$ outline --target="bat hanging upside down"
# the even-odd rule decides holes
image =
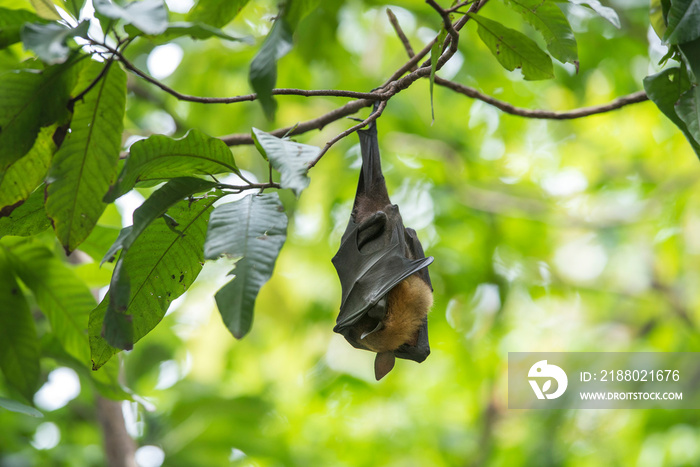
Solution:
[[[433,257],[426,258],[415,231],[404,227],[398,206],[391,204],[382,172],[376,125],[374,121],[367,130],[358,131],[361,145],[362,165],[353,210],[339,249],[332,261],[337,271],[342,286],[342,302],[334,331],[343,335],[350,344],[357,348],[376,352],[375,376],[378,381],[394,367],[395,357],[423,362],[430,353],[427,326],[427,314],[433,302],[432,288],[427,266],[433,262]]]

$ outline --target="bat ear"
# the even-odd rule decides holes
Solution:
[[[393,352],[382,352],[377,354],[375,361],[375,377],[378,382],[380,380],[393,369],[395,362],[395,358]]]

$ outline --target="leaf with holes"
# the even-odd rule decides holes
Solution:
[[[288,139],[279,138],[256,128],[252,128],[252,137],[257,148],[263,156],[267,158],[275,169],[281,174],[280,185],[284,188],[290,188],[297,198],[310,182],[307,176],[309,165],[319,154],[320,148],[295,142]]]
[[[469,13],[470,17],[479,24],[478,35],[504,68],[510,71],[520,67],[525,80],[535,80],[550,79],[554,77],[552,59],[538,47],[536,43],[520,32],[507,28],[499,23],[475,14]]]
[[[40,348],[34,321],[28,304],[12,271],[11,265],[5,254],[0,251],[0,367],[7,383],[16,389],[30,402],[38,384],[39,376],[39,368]]]
[[[255,301],[260,289],[271,277],[277,257],[285,241],[288,220],[277,193],[268,193],[260,195],[249,195],[238,201],[218,206],[212,214],[205,244],[205,258],[216,259],[222,256],[242,258],[235,265],[235,278],[218,291],[215,298],[224,322],[233,335],[239,339],[248,333],[252,324]]]
[[[32,70],[14,70],[0,74],[0,172],[25,155],[33,146],[40,129],[68,117],[67,105],[71,91],[75,83],[76,73],[75,61],[64,64],[50,67],[42,71]]]
[[[184,177],[194,175],[213,175],[223,173],[240,173],[230,149],[220,139],[211,137],[199,131],[192,129],[182,139],[175,139],[160,135],[154,135],[144,140],[138,141],[132,145],[129,155],[116,183],[105,197],[105,202],[111,202],[128,192],[139,182],[153,182],[178,177]]]
[[[52,220],[57,237],[67,252],[73,251],[90,233],[106,206],[102,199],[115,179],[121,144],[126,92],[126,76],[117,63],[113,63],[106,74],[84,97],[76,103],[70,133],[54,157],[47,181],[46,212]],[[88,87],[100,73],[105,64],[91,62],[84,68],[74,92],[78,94]]]
[[[191,177],[183,177],[172,180],[152,194],[133,214],[133,224],[128,230],[128,234],[117,238],[118,243],[109,250],[112,256],[119,248],[123,248],[122,253],[115,267],[110,284],[110,298],[104,320],[104,336],[107,343],[114,347],[129,350],[133,347],[133,332],[131,318],[127,313],[131,288],[127,270],[124,266],[124,260],[130,247],[152,222],[165,215],[169,208],[184,198],[213,188],[217,183]]]
[[[172,301],[186,291],[198,275],[204,261],[202,247],[206,234],[207,225],[212,206],[218,197],[213,196],[189,202],[189,200],[181,201],[168,210],[168,215],[178,224],[174,227],[163,219],[152,222],[134,242],[124,256],[123,265],[129,276],[130,292],[126,313],[132,317],[133,333],[133,341],[136,342],[147,334],[160,322]],[[108,344],[102,335],[105,315],[110,298],[108,294],[90,314],[89,327],[90,344],[93,369],[101,368],[118,350]]]
[[[566,17],[560,8],[553,2],[549,0],[510,0],[506,3],[517,12],[542,35],[552,56],[563,63],[573,63],[578,67],[578,59],[577,46],[573,31]]]

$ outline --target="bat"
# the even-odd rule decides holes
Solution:
[[[432,287],[427,267],[435,258],[426,256],[414,230],[404,227],[398,206],[391,203],[382,171],[376,124],[372,122],[367,130],[358,131],[361,146],[362,164],[353,209],[338,251],[332,260],[338,274],[342,290],[342,300],[334,331],[343,335],[353,347],[377,352],[374,366],[376,379],[380,380],[394,367],[396,357],[421,362],[430,354],[427,323],[427,314],[433,302]]]

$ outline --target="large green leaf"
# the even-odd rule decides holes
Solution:
[[[696,144],[700,144],[700,87],[694,85],[691,89],[683,93],[675,105],[676,112],[679,117],[685,124],[689,134],[694,138]]]
[[[552,59],[538,47],[536,43],[520,32],[507,28],[499,23],[475,14],[469,13],[470,17],[479,24],[478,35],[504,68],[511,71],[517,68],[521,68],[525,80],[533,80],[550,79],[554,77]]]
[[[231,151],[220,139],[210,137],[199,131],[193,129],[188,132],[183,139],[175,139],[160,135],[154,135],[144,140],[139,141],[132,145],[129,156],[120,174],[116,183],[105,197],[105,202],[111,202],[131,190],[137,182],[154,181],[193,175],[209,175],[230,172],[239,173]]]
[[[273,119],[276,108],[276,102],[271,94],[276,84],[277,74],[277,61],[292,50],[292,30],[284,15],[278,17],[260,49],[250,64],[249,80],[268,119]]]
[[[34,191],[20,206],[13,210],[9,216],[0,218],[0,238],[7,235],[18,236],[30,236],[42,232],[50,227],[50,221],[46,214],[44,207],[44,189],[42,185]]]
[[[233,335],[239,339],[248,333],[252,324],[255,301],[260,289],[270,279],[277,258],[286,238],[287,218],[277,193],[268,193],[259,195],[249,195],[238,201],[221,205],[214,210],[211,217],[205,245],[205,258],[216,259],[223,255],[230,257],[242,257],[235,265],[235,278],[216,293],[216,302],[224,322]]]
[[[40,17],[49,20],[61,20],[61,17],[57,10],[57,9],[52,0],[30,0],[30,2],[37,12]]]
[[[695,84],[700,84],[700,38],[693,41],[681,44],[677,46],[681,53],[686,63],[693,75],[691,81]]]
[[[700,0],[673,0],[667,18],[667,28],[663,38],[666,43],[671,44],[678,44],[692,41],[700,37]]]
[[[72,14],[74,18],[78,18],[81,10],[84,5],[86,0],[56,0],[56,2],[60,2],[65,8],[68,11]]]
[[[691,145],[696,154],[700,157],[700,146],[686,124],[684,120],[680,118],[676,111],[675,105],[679,100],[682,94],[686,92],[690,88],[690,84],[682,71],[678,68],[670,68],[654,75],[648,76],[643,80],[644,88],[648,96],[667,117],[680,128]]]
[[[0,249],[0,369],[3,373],[7,382],[16,389],[30,402],[38,384],[40,348],[35,326],[28,304],[13,274],[11,265],[5,253]]]
[[[68,115],[66,106],[75,81],[74,61],[61,65],[53,66],[41,72],[33,70],[14,70],[0,75],[0,171],[4,171],[7,167],[27,153],[32,147],[40,129],[62,119]]]
[[[90,233],[106,206],[102,200],[116,176],[121,140],[126,92],[126,75],[117,64],[113,64],[105,76],[76,104],[70,133],[54,157],[49,173],[47,190],[46,211],[52,220],[57,237],[67,252],[73,251]],[[75,92],[80,93],[93,82],[105,65],[91,61],[82,72]]]
[[[87,34],[89,26],[89,21],[83,21],[76,28],[71,28],[55,22],[46,24],[34,23],[25,24],[21,31],[22,41],[26,49],[31,50],[36,53],[39,58],[46,63],[51,64],[64,63],[68,57],[71,51],[67,44],[67,40],[74,37],[80,37],[87,38]]]
[[[0,8],[0,49],[4,48],[21,40],[20,31],[25,23],[32,23],[41,22],[41,19],[35,14],[29,11],[21,9],[13,10],[15,9]]]
[[[607,7],[601,4],[599,0],[569,0],[569,2],[578,5],[583,5],[587,6],[597,14],[609,22],[614,26],[620,30],[621,25],[619,17],[615,10],[613,8]]]
[[[554,2],[546,0],[510,0],[506,3],[516,11],[530,24],[541,33],[547,44],[547,48],[553,57],[560,61],[578,64],[577,44],[571,27],[566,17],[561,10]]]
[[[43,181],[49,166],[55,147],[53,140],[53,134],[56,126],[41,128],[32,149],[24,156],[12,164],[4,173],[0,173],[0,217],[10,214],[17,203],[26,200],[35,188]]]
[[[155,35],[163,33],[166,29],[168,25],[168,13],[162,0],[147,0],[135,1],[127,4],[123,7],[114,3],[110,0],[93,0],[93,4],[97,13],[101,14],[108,18],[121,20],[126,24],[132,24],[140,30],[149,35]]]
[[[666,23],[667,14],[670,9],[670,0],[650,0],[650,10],[649,14],[650,22],[658,37],[661,38],[663,37],[667,28]]]
[[[280,185],[293,191],[297,197],[309,184],[308,172],[310,163],[317,157],[320,151],[318,147],[299,143],[286,139],[275,137],[256,128],[252,128],[252,136],[259,151],[269,160],[272,165],[281,175]]]
[[[123,266],[128,273],[130,285],[130,296],[126,313],[132,316],[134,343],[153,329],[163,317],[171,302],[187,290],[201,269],[203,261],[203,245],[212,204],[218,199],[216,196],[192,201],[182,201],[168,210],[168,216],[178,222],[175,227],[163,220],[154,222],[134,241],[123,259]],[[94,369],[101,368],[118,350],[108,344],[102,336],[105,313],[110,300],[109,293],[90,314],[89,329],[91,354]]]
[[[123,250],[122,254],[115,267],[110,284],[110,299],[104,321],[104,338],[111,346],[122,349],[129,350],[133,347],[133,331],[131,317],[127,314],[130,296],[130,281],[128,275],[129,271],[124,267],[124,260],[128,253],[128,249],[153,221],[165,215],[168,209],[181,200],[196,193],[207,191],[215,186],[216,182],[190,177],[183,177],[172,180],[152,194],[133,214],[133,225],[128,230],[128,235],[118,237],[119,245],[109,248],[113,255],[120,246]]]
[[[224,26],[234,19],[235,17],[248,2],[248,0],[198,0],[196,4],[189,14],[188,19],[192,21],[198,21],[218,28]]]
[[[53,333],[66,351],[84,365],[88,365],[90,356],[87,335],[87,325],[90,312],[96,305],[95,300],[87,286],[77,277],[73,271],[47,248],[36,241],[27,241],[8,248],[11,262],[16,274],[32,292],[40,309],[48,317]]]
[[[232,36],[215,27],[199,22],[175,22],[169,23],[166,29],[163,33],[156,35],[145,35],[145,37],[154,42],[159,44],[171,41],[176,38],[186,36],[199,40],[205,40],[215,36],[225,40],[251,42],[250,38],[241,38]],[[124,28],[130,36],[141,35],[142,31],[132,25],[130,25]]]
[[[42,413],[33,407],[26,405],[14,400],[0,397],[0,407],[10,411],[27,415],[34,417],[40,418],[44,417]]]

